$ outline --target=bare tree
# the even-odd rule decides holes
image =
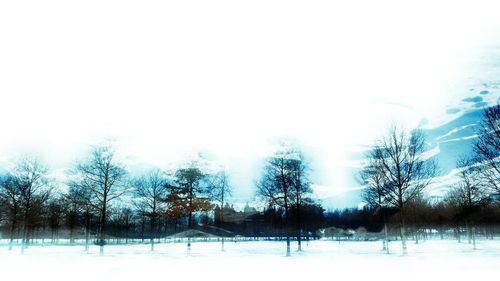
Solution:
[[[66,213],[66,218],[68,226],[70,229],[70,241],[73,236],[72,227],[75,228],[77,223],[82,224],[85,230],[85,251],[88,252],[89,250],[89,244],[92,220],[95,210],[91,201],[92,197],[90,190],[81,186],[81,181],[77,179],[72,179],[68,184],[69,188],[67,194],[64,195],[64,200],[67,206]],[[82,216],[80,221],[79,217]]]
[[[229,181],[229,177],[224,170],[217,173],[211,177],[211,184],[212,198],[220,204],[220,217],[217,219],[221,222],[224,222],[224,205],[227,199],[232,193],[232,188]],[[224,251],[224,242],[225,238],[222,234],[221,243],[221,250]]]
[[[495,105],[486,109],[478,132],[478,137],[474,145],[474,151],[476,156],[476,160],[482,164],[481,174],[481,180],[489,187],[491,191],[500,194],[500,104]]]
[[[431,204],[429,198],[423,192],[418,196],[414,197],[411,201],[407,202],[406,207],[408,211],[406,213],[407,217],[410,222],[412,227],[412,231],[414,238],[415,244],[418,244],[421,233],[422,223],[428,219],[429,214],[428,210],[430,209]]]
[[[64,213],[62,202],[61,198],[53,197],[48,200],[47,205],[47,212],[46,216],[51,232],[51,243],[53,244],[58,242],[59,238],[59,231],[62,225],[62,221]]]
[[[98,243],[100,247],[100,255],[104,253],[107,214],[110,202],[124,194],[126,190],[126,184],[125,177],[127,173],[123,165],[119,162],[116,159],[114,150],[110,146],[94,147],[90,154],[89,158],[76,166],[75,177],[72,184],[83,190],[90,195],[90,203],[95,210],[97,210],[99,216]]]
[[[290,154],[290,158],[288,159],[291,176],[291,194],[293,202],[295,206],[296,215],[297,231],[296,235],[297,239],[298,247],[298,251],[302,251],[301,243],[302,237],[302,218],[301,213],[303,205],[305,205],[308,197],[308,195],[312,194],[312,190],[310,186],[309,171],[309,166],[305,159],[303,154],[300,150],[296,149],[291,149],[288,153]]]
[[[449,204],[453,204],[455,208],[459,210],[459,214],[460,218],[464,219],[466,223],[466,227],[469,239],[469,243],[473,243],[473,249],[476,249],[475,236],[475,229],[474,218],[487,195],[486,190],[481,179],[481,168],[473,160],[462,156],[457,162],[457,167],[459,170],[459,175],[460,181],[454,186],[452,188],[445,198]]]
[[[156,169],[136,179],[132,180],[133,194],[136,200],[135,203],[141,206],[146,213],[150,220],[150,235],[151,251],[154,251],[154,242],[155,236],[159,233],[156,229],[159,215],[164,212],[166,199],[168,194],[168,189],[167,180],[164,173],[160,170]]]
[[[64,214],[65,219],[65,223],[69,230],[70,243],[74,243],[74,233],[78,226],[80,226],[80,218],[83,214],[86,220],[85,211],[91,212],[90,208],[89,195],[85,196],[84,190],[79,188],[78,186],[70,185],[67,193],[63,194],[62,200],[65,207]],[[84,221],[84,225],[86,232],[86,250],[88,250],[88,232],[87,225]]]
[[[16,182],[18,186],[21,201],[21,205],[23,220],[23,237],[22,242],[21,251],[22,253],[29,243],[29,232],[32,225],[30,220],[33,216],[33,207],[35,202],[42,204],[48,199],[51,189],[49,185],[48,172],[48,168],[37,159],[33,157],[23,156],[16,164],[13,170],[13,176],[16,177]]]
[[[134,211],[133,215],[139,223],[140,227],[140,231],[141,241],[143,243],[145,238],[146,224],[147,224],[148,216],[147,207],[143,204],[138,204],[137,202],[133,202],[134,207]]]
[[[10,230],[9,235],[9,250],[13,250],[12,249],[14,238],[15,231],[18,223],[20,219],[19,217],[21,213],[21,195],[17,178],[9,174],[0,177],[0,203],[2,207],[3,211],[7,218]]]
[[[433,178],[437,173],[437,163],[423,154],[426,150],[425,143],[425,136],[419,131],[415,131],[408,133],[394,126],[389,132],[388,136],[384,137],[378,142],[373,150],[373,157],[379,162],[375,167],[379,169],[385,183],[385,197],[388,203],[399,210],[400,224],[400,235],[402,243],[403,254],[407,254],[405,220],[405,211],[406,203],[410,201],[421,193],[431,182]]]
[[[257,184],[257,191],[258,195],[266,200],[270,207],[277,206],[284,208],[284,223],[286,239],[286,256],[290,256],[290,242],[289,221],[290,213],[291,199],[293,192],[293,184],[294,180],[292,171],[290,165],[290,158],[292,155],[287,151],[279,151],[274,155],[268,158],[260,180]]]
[[[388,235],[387,224],[386,209],[388,202],[386,191],[388,192],[387,183],[383,174],[383,168],[380,161],[377,157],[381,155],[372,150],[367,154],[367,165],[360,171],[358,179],[363,186],[362,196],[369,206],[376,208],[376,210],[382,217],[384,228],[383,249],[389,255]]]

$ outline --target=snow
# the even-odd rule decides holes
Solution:
[[[467,280],[492,277],[498,274],[500,261],[500,240],[479,240],[477,245],[478,249],[474,252],[470,244],[447,240],[438,240],[426,241],[417,245],[412,242],[408,243],[408,256],[401,256],[401,244],[397,241],[389,243],[392,254],[388,255],[381,251],[381,242],[360,242],[356,241],[342,242],[319,240],[303,244],[303,252],[296,252],[296,243],[292,244],[292,257],[285,257],[285,242],[264,241],[240,242],[225,241],[225,251],[221,252],[220,242],[197,242],[192,244],[191,255],[187,256],[186,243],[164,243],[155,246],[155,252],[150,252],[148,244],[130,245],[114,245],[106,246],[104,256],[99,256],[97,247],[93,246],[89,254],[83,253],[83,246],[30,246],[22,256],[18,247],[9,252],[4,245],[0,249],[0,265],[2,269],[2,276],[25,280],[148,280],[156,279],[169,280],[187,279],[192,280],[253,280],[257,279],[272,280],[340,280],[393,280],[397,279],[412,280]]]

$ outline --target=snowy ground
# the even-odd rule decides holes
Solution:
[[[292,244],[292,257],[284,257],[285,242],[225,242],[226,252],[220,252],[220,242],[201,242],[193,244],[191,255],[187,256],[186,243],[170,243],[156,245],[155,252],[149,252],[149,245],[106,246],[104,256],[99,256],[97,247],[93,246],[89,254],[84,253],[82,246],[30,246],[22,256],[18,247],[9,252],[6,246],[0,247],[0,265],[2,280],[9,277],[19,280],[175,280],[183,279],[192,280],[273,280],[433,280],[439,278],[443,280],[480,280],[477,278],[497,279],[500,273],[500,240],[479,241],[475,252],[469,244],[452,241],[433,240],[416,245],[410,241],[408,256],[401,256],[400,244],[392,241],[390,245],[393,254],[388,255],[381,252],[381,242],[353,242],[313,241],[303,245],[303,253],[296,252],[296,243]]]

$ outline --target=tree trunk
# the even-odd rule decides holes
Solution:
[[[144,216],[143,214],[141,221],[141,243],[144,243],[144,239],[145,225],[145,223],[146,225]]]
[[[188,223],[188,228],[189,230],[192,229],[192,212],[193,194],[193,188],[194,187],[190,186],[189,203]],[[189,236],[187,246],[187,252],[189,256],[191,252],[191,239]]]
[[[403,255],[406,255],[407,253],[406,236],[405,221],[403,211],[402,214],[400,229],[400,234],[402,245],[402,249]]]
[[[70,227],[70,244],[73,244],[74,242],[74,228],[72,227]]]
[[[476,250],[476,244],[475,229],[474,225],[471,221],[472,226],[471,227],[471,233],[473,246],[473,250]]]
[[[286,243],[286,255],[287,257],[291,255],[290,252],[290,236],[288,226],[288,209],[289,208],[285,207],[285,225]]]
[[[383,214],[384,228],[384,237],[383,246],[383,250],[385,250],[388,255],[389,253],[388,238],[388,234],[386,218],[385,209]]]
[[[154,210],[152,215],[151,222],[151,235],[150,240],[151,246],[150,251],[154,251],[154,240],[155,236],[154,234],[156,221],[155,220],[155,215]]]
[[[223,223],[224,219],[224,192],[222,192],[221,202],[220,219],[220,227],[222,228]],[[224,234],[222,234],[221,247],[221,251],[223,252],[225,251],[224,246]]]
[[[299,200],[301,199],[296,199],[298,200],[297,205],[297,226],[298,224],[297,233],[298,251],[302,251],[301,244],[301,240],[302,230],[300,214],[300,204]]]
[[[101,220],[99,234],[99,251],[100,255],[102,255],[104,254],[105,232],[106,214],[106,202],[105,204],[104,202],[103,207],[101,214]],[[106,199],[107,198],[103,199],[106,200]]]
[[[91,225],[90,212],[87,211],[86,216],[85,236],[85,252],[88,253],[89,253],[89,245],[90,229]]]
[[[23,233],[21,249],[21,253],[24,254],[24,251],[27,246],[28,240],[28,222],[29,214],[30,200],[28,197],[25,207],[24,219],[23,226]]]
[[[8,250],[12,250],[13,245],[14,235],[16,220],[13,220],[12,225],[11,223],[10,236],[9,246]]]
[[[285,192],[285,225],[286,243],[287,244],[286,255],[287,257],[290,256],[290,236],[288,227],[290,225],[288,224],[289,220],[288,205],[286,197],[287,197],[287,194]]]
[[[188,221],[188,229],[191,229],[192,227],[192,212],[193,211],[189,210]],[[191,207],[191,204],[190,205]]]

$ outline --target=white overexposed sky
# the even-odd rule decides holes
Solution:
[[[448,106],[468,94],[462,81],[480,82],[483,52],[496,46],[500,23],[496,1],[341,1],[145,1],[1,1],[0,9],[0,162],[4,163],[19,153],[39,153],[55,169],[67,167],[80,156],[85,147],[108,138],[115,139],[120,152],[134,163],[147,163],[164,167],[200,151],[206,152],[226,164],[233,174],[237,199],[246,200],[253,194],[252,183],[258,172],[259,162],[272,148],[273,141],[284,136],[298,139],[311,153],[315,176],[323,192],[333,194],[348,187],[352,180],[346,171],[350,152],[370,143],[382,134],[391,122],[398,122],[409,128],[416,126],[422,119],[439,120]]]

